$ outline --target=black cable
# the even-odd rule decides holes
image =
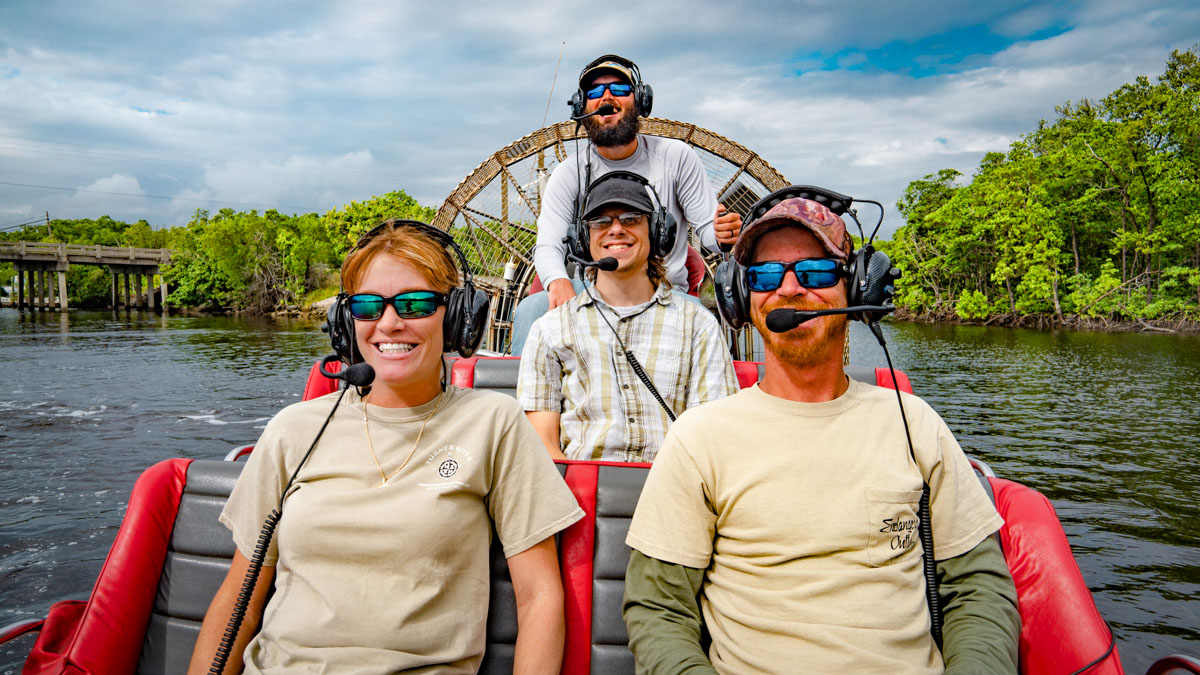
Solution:
[[[1106,620],[1101,617],[1109,634],[1109,642],[1108,647],[1104,654],[1078,670],[1074,671],[1071,675],[1079,675],[1102,663],[1109,658],[1115,648],[1116,639],[1111,627]]]
[[[633,353],[627,349],[621,338],[613,326],[608,320],[595,297],[591,293],[589,285],[584,282],[584,289],[591,299],[601,317],[608,326],[617,340],[623,353],[631,367],[665,411],[671,422],[676,421],[676,415],[659,393],[642,366]]]
[[[943,644],[943,621],[934,556],[932,526],[928,516],[930,511],[930,488],[922,473],[922,495],[919,502],[918,513],[918,534],[923,550],[922,567],[926,582],[926,596],[931,618],[931,633],[940,652]],[[869,329],[876,338],[884,352],[896,395],[910,455],[920,474],[920,466],[917,462],[903,403],[893,364],[888,351],[881,327],[878,321],[868,323]]]
[[[259,577],[272,538],[281,516],[284,505],[284,499],[303,465],[307,462],[349,387],[343,388],[309,448],[292,474],[280,495],[280,504],[267,517],[250,560],[239,594],[209,671],[210,675],[222,675],[229,656],[235,643]]]

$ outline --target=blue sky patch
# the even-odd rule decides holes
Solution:
[[[822,53],[797,54],[796,61],[814,66],[797,69],[796,75],[815,70],[826,71],[886,71],[918,78],[962,72],[977,66],[983,58],[997,54],[1018,42],[1044,40],[1067,32],[1070,28],[1066,26],[1050,26],[1018,38],[996,35],[984,24],[960,28],[912,41],[894,41],[873,49],[864,50],[848,48],[832,54]]]
[[[151,113],[159,115],[174,115],[175,113],[159,109],[149,109],[143,108],[136,106],[128,106],[133,110],[144,113]]]

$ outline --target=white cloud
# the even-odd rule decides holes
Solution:
[[[750,147],[792,180],[815,183],[893,204],[909,181],[948,166],[971,174],[984,151],[1001,151],[1067,100],[1102,97],[1134,76],[1160,73],[1171,48],[1188,48],[1200,33],[1200,8],[1176,0],[1131,5],[1113,0],[1075,4],[976,3],[776,2],[752,5],[676,1],[639,5],[635,13],[550,1],[533,3],[295,2],[283,16],[270,6],[232,0],[149,11],[143,2],[107,2],[103,10],[78,6],[65,21],[60,9],[30,0],[0,7],[0,180],[36,185],[76,186],[123,179],[130,192],[211,202],[122,197],[103,202],[40,188],[0,189],[0,213],[97,217],[82,208],[106,208],[114,218],[175,225],[186,221],[197,207],[215,211],[224,203],[271,204],[324,210],[399,188],[434,207],[487,155],[541,126],[560,48],[563,55],[549,109],[549,123],[566,119],[566,102],[582,64],[605,51],[638,59],[656,92],[655,115],[695,123]],[[962,43],[958,70],[920,78],[884,69],[867,55],[933,38],[943,41],[980,26],[1016,42],[994,54]],[[936,68],[946,55],[914,53],[912,63]],[[1063,33],[1022,43],[1023,36],[1060,27]]]

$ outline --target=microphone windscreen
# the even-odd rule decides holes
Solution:
[[[769,330],[776,333],[786,332],[796,327],[802,322],[798,320],[797,312],[795,310],[783,309],[777,309],[768,313],[766,320],[766,325]]]
[[[370,364],[364,362],[349,366],[342,374],[342,378],[349,384],[358,387],[364,387],[372,383],[376,373]]]
[[[619,263],[614,257],[605,257],[595,262],[595,266],[598,270],[608,272],[614,271],[619,267]]]

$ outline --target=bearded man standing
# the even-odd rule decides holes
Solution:
[[[826,314],[781,333],[768,330],[766,316],[775,309],[822,310],[848,307],[847,268],[852,246],[841,218],[813,200],[788,198],[748,225],[734,250],[749,292],[748,313],[765,344],[765,372],[758,385],[686,412],[672,425],[647,479],[626,540],[633,549],[627,572],[624,617],[640,673],[770,672],[871,673],[1016,673],[1019,626],[1015,587],[994,533],[1003,524],[946,424],[922,399],[903,393],[904,420],[894,391],[847,379],[842,365],[847,316]],[[932,637],[922,556],[933,555],[944,618],[940,650]],[[933,551],[923,552],[917,527],[932,527]],[[921,514],[919,505],[925,484],[930,492],[930,508]],[[712,643],[702,646],[705,627]]]
[[[719,244],[734,245],[741,227],[741,216],[718,205],[701,160],[690,146],[679,140],[639,134],[639,116],[649,117],[653,96],[651,88],[641,80],[640,71],[634,62],[617,55],[604,55],[589,63],[580,74],[578,89],[572,99],[573,116],[585,125],[589,141],[584,149],[557,165],[544,191],[533,256],[538,275],[548,294],[544,299],[535,294],[522,302],[522,316],[514,318],[515,323],[531,321],[545,311],[541,304],[552,310],[576,295],[567,273],[563,240],[585,199],[584,189],[602,175],[619,169],[647,177],[679,224],[677,240],[665,257],[668,281],[678,290],[688,292],[687,253],[689,224],[703,248],[716,252]],[[516,328],[515,333],[523,336],[527,325]],[[514,342],[513,353],[520,352],[519,340]],[[604,109],[607,114],[592,114]]]

